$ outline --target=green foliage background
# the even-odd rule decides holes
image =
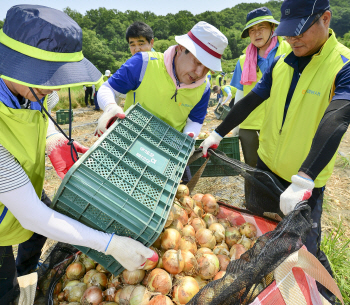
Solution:
[[[245,25],[246,15],[249,11],[262,6],[268,7],[272,12],[275,19],[279,20],[282,0],[263,3],[242,3],[218,12],[207,11],[203,13],[195,15],[188,11],[184,10],[175,14],[157,15],[149,11],[141,12],[128,10],[124,12],[113,9],[109,10],[103,7],[87,11],[84,15],[68,7],[63,10],[78,23],[83,30],[83,54],[102,72],[108,69],[114,72],[130,57],[128,44],[125,38],[125,33],[128,26],[135,21],[143,21],[150,25],[154,32],[155,37],[154,50],[163,52],[170,46],[176,44],[173,36],[185,34],[199,21],[205,21],[213,25],[222,31],[228,39],[229,45],[226,49],[223,56],[223,71],[228,72],[233,70],[241,53],[249,43],[249,39],[241,39],[240,34]],[[333,13],[331,27],[335,32],[342,43],[350,47],[350,0],[330,0]],[[0,29],[4,22],[0,21]]]

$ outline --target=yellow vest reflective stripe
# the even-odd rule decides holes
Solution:
[[[205,88],[208,83],[206,81],[201,85],[195,88],[191,89],[186,88],[177,90],[176,102],[175,98],[172,98],[176,90],[176,86],[167,71],[164,62],[164,56],[162,53],[154,52],[147,52],[148,62],[146,71],[139,87],[134,91],[130,91],[127,93],[124,108],[125,112],[133,103],[140,103],[142,107],[149,111],[157,117],[176,129],[181,132],[186,124],[187,119],[190,112],[193,108],[202,98]]]
[[[330,30],[331,35],[319,53],[314,56],[301,75],[291,100],[283,126],[282,123],[285,103],[293,75],[294,69],[284,62],[285,56],[280,58],[273,70],[273,80],[270,99],[264,102],[266,109],[265,119],[260,132],[258,154],[262,161],[276,174],[287,181],[291,181],[291,176],[296,174],[309,153],[314,136],[326,109],[331,101],[335,77],[345,64],[341,56],[350,59],[350,50],[338,42],[332,30]],[[332,173],[336,156],[336,154],[315,180],[315,187],[323,187]]]
[[[227,87],[229,87],[231,90],[232,98],[234,98],[237,91],[237,88],[234,87],[229,85],[224,85],[226,86],[222,86],[221,89],[224,96],[226,97],[229,95],[226,93],[227,92],[223,90]]]
[[[245,129],[260,130],[264,119],[265,112],[265,108],[264,104],[259,105],[240,125],[240,129]],[[275,57],[286,53],[290,53],[291,49],[290,45],[280,37],[278,37],[279,45]],[[262,78],[262,73],[260,69],[257,73],[257,81],[252,83],[251,85],[243,85],[244,96],[248,94],[255,86],[258,81]],[[239,61],[240,61],[241,69],[243,72],[244,63],[246,58],[246,54],[240,56]]]
[[[0,144],[6,148],[17,160],[25,171],[34,187],[39,199],[41,196],[44,182],[45,170],[45,154],[46,136],[48,121],[46,117],[40,111],[24,109],[13,109],[6,106],[0,101]],[[4,212],[6,208],[0,201],[0,214],[6,215],[0,224],[0,246],[6,246],[18,244],[28,240],[34,232],[24,229],[10,211]],[[45,108],[46,106],[46,98],[45,100]],[[28,205],[28,209],[32,208]]]

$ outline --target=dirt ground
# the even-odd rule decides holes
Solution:
[[[323,215],[323,230],[330,230],[342,219],[345,227],[347,236],[350,238],[350,167],[349,163],[350,155],[350,127],[344,137],[340,145],[336,163],[333,174],[327,184],[324,203],[325,207]],[[212,193],[216,198],[233,205],[241,207],[244,203],[244,198],[243,179],[239,176],[225,177],[202,178],[201,177],[194,191],[199,192]],[[75,140],[88,147],[90,147],[98,138],[94,135],[94,131],[97,125],[97,121],[102,112],[95,111],[90,108],[75,108],[72,136]],[[46,158],[46,176],[44,188],[49,197],[53,198],[61,182],[50,162],[49,158]],[[211,132],[221,121],[217,120],[214,114],[215,106],[209,108],[202,130]],[[51,248],[56,243],[50,239],[45,246],[43,260]],[[68,133],[68,125],[61,125],[62,129]],[[241,151],[241,160],[243,160],[243,156]],[[55,117],[55,112],[52,116]]]

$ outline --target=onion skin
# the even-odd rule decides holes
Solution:
[[[122,274],[122,279],[125,284],[131,285],[135,285],[141,283],[141,282],[144,278],[146,273],[144,270],[140,269],[133,271],[124,270]]]
[[[191,237],[186,237],[186,236],[181,238],[180,243],[179,249],[182,250],[189,250],[194,255],[197,251],[197,247],[195,238]]]
[[[160,249],[161,247],[161,240],[163,233],[161,233],[157,239],[152,245],[152,247],[157,248],[155,249]]]
[[[95,269],[92,269],[87,272],[86,273],[84,276],[83,281],[86,284],[90,284],[91,279],[93,275],[98,273],[99,272]]]
[[[177,230],[180,234],[181,236],[183,233],[183,226],[182,222],[178,219],[174,219],[172,223],[168,228],[171,228]]]
[[[204,195],[205,194],[198,193],[193,196],[192,197],[193,200],[195,205],[203,209],[202,199]]]
[[[165,227],[171,226],[170,225],[174,219],[174,214],[172,210],[171,209],[167,220],[164,226]]]
[[[208,228],[213,224],[218,222],[217,218],[212,214],[208,213],[203,217],[204,222],[205,220],[206,225]]]
[[[122,305],[129,305],[130,298],[132,293],[136,286],[132,285],[128,285],[123,288],[119,296],[119,304]]]
[[[68,279],[73,280],[78,280],[82,277],[84,276],[85,272],[86,272],[85,267],[81,262],[74,262],[68,266],[66,270],[66,274]]]
[[[229,249],[226,243],[222,242],[222,243],[217,245],[217,246],[214,247],[213,252],[216,255],[220,255],[218,254],[225,255],[229,255]]]
[[[189,196],[189,190],[187,186],[183,184],[180,184],[178,187],[175,197],[178,199],[179,199],[185,196]]]
[[[180,221],[183,226],[187,224],[188,222],[188,214],[186,210],[182,208],[181,207],[178,211],[178,214],[176,219]],[[173,222],[174,223],[175,219]]]
[[[141,285],[137,285],[133,291],[132,292],[130,298],[130,305],[148,305],[151,297],[151,293],[145,287]]]
[[[153,297],[148,304],[149,305],[172,305],[174,304],[170,298],[164,295],[160,295]]]
[[[100,304],[103,300],[102,291],[99,287],[95,286],[93,286],[86,289],[80,301],[82,305],[96,305]]]
[[[213,280],[217,280],[220,279],[225,275],[226,271],[219,271],[213,279]]]
[[[242,235],[242,237],[238,243],[238,244],[242,244],[245,248],[247,250],[251,248],[252,241],[244,235]]]
[[[219,243],[225,240],[225,229],[221,224],[217,223],[212,223],[214,224],[210,225],[209,230],[211,230],[213,233],[217,243]]]
[[[211,279],[218,273],[220,268],[219,261],[215,254],[204,254],[199,258],[197,260],[199,268],[199,272],[198,273],[201,278],[206,280]]]
[[[203,247],[199,249],[198,250],[195,255],[195,256],[197,259],[202,256],[202,255],[207,253],[212,254],[213,254],[213,251],[211,249],[204,247]]]
[[[68,299],[66,299],[70,302],[79,302],[84,294],[84,293],[87,289],[87,285],[83,283],[80,283],[72,287],[71,288],[68,295]]]
[[[231,247],[235,244],[241,239],[241,235],[238,228],[234,227],[229,227],[231,228],[227,228],[225,232],[225,241],[228,246]]]
[[[103,291],[107,286],[108,280],[106,274],[104,273],[98,272],[100,273],[97,273],[92,276],[90,282],[92,287],[93,286],[97,286],[101,288]]]
[[[171,228],[165,230],[163,235],[161,239],[161,248],[165,250],[168,250],[173,249],[178,250],[180,243],[181,237],[180,233],[176,230]]]
[[[199,229],[196,233],[196,239],[197,241],[201,247],[206,247],[210,249],[212,249],[214,248],[216,244],[216,240],[212,232],[208,229]]]
[[[193,210],[195,205],[193,199],[189,196],[185,196],[180,199],[179,200],[180,203],[183,208],[184,208],[187,213],[187,214],[191,214],[192,210]]]
[[[123,289],[120,289],[116,291],[114,300],[117,304],[121,304],[119,303],[120,301],[120,294],[122,290]]]
[[[214,196],[210,194],[205,194],[202,198],[201,203],[202,201],[204,211],[207,213],[210,213],[214,215],[215,216],[218,214],[219,210],[219,205],[218,205]]]
[[[181,273],[184,267],[184,262],[181,254],[181,250],[167,250],[162,257],[162,261],[164,269],[171,274],[176,274]]]
[[[246,222],[240,226],[240,231],[241,235],[244,235],[249,238],[252,238],[257,236],[257,228],[252,224],[248,222]]]
[[[183,278],[176,282],[174,286],[172,295],[174,300],[176,304],[181,304],[179,305],[187,304],[199,290],[199,286],[197,282],[194,278],[187,276],[183,277]]]
[[[235,260],[240,258],[242,254],[246,252],[246,248],[242,245],[240,244],[236,244],[231,247],[230,252],[231,260]]]
[[[191,237],[195,237],[195,233],[196,233],[194,228],[190,225],[187,225],[183,227],[182,234],[183,237],[187,236]]]
[[[204,211],[201,207],[197,206],[196,206],[192,209],[194,210],[190,212],[189,215],[191,217],[196,218],[194,217],[198,217],[202,218],[204,214]]]
[[[198,270],[198,264],[196,259],[192,252],[191,252],[187,250],[182,250],[181,253],[184,263],[183,273],[186,275],[193,276],[191,275],[197,274]]]
[[[190,221],[189,222],[189,223],[194,229],[196,233],[199,229],[205,228],[204,229],[206,228],[206,224],[203,219],[202,219],[198,217],[194,218]]]
[[[84,254],[83,253],[80,257],[81,262],[84,264],[86,271],[87,272],[92,269],[95,269],[96,265],[96,263],[90,258]]]
[[[157,268],[153,270],[152,270],[149,276],[148,280],[147,289],[152,292],[159,292],[164,295],[167,295],[170,291],[172,287],[172,280],[170,275],[166,271],[162,269]]]
[[[201,289],[206,285],[207,285],[208,282],[204,280],[198,275],[193,278],[197,281],[197,282],[199,286],[200,290]]]
[[[229,220],[225,219],[218,219],[218,222],[224,226],[225,230],[230,227],[231,227],[231,222],[230,224]]]
[[[219,261],[220,269],[220,271],[226,271],[227,267],[230,262],[230,257],[228,255],[224,255],[218,254],[217,257]]]

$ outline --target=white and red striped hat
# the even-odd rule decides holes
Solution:
[[[224,51],[228,44],[228,41],[225,35],[224,35],[216,28],[210,24],[203,21],[199,21],[187,34],[179,36],[175,36],[176,42],[183,46],[188,50],[205,66],[211,70],[218,71],[222,71],[221,64],[221,58]]]

